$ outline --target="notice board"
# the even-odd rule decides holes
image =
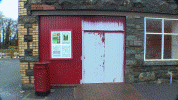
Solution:
[[[51,60],[64,59],[72,59],[72,30],[68,29],[69,30],[65,29],[67,30],[62,30],[58,29],[60,30],[51,30],[50,33],[51,42],[49,43],[51,43],[50,47],[51,51],[51,57],[50,55]]]

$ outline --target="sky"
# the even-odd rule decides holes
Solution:
[[[0,11],[2,11],[5,17],[11,18],[15,20],[19,19],[18,18],[18,0],[0,0]],[[2,39],[3,37],[1,33],[1,37],[0,42],[2,42]]]
[[[15,20],[18,18],[18,0],[0,0],[0,11],[2,11],[6,18],[7,17],[11,18]]]

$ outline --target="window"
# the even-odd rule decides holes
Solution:
[[[144,58],[146,61],[153,60],[160,60],[158,61],[165,60],[178,60],[178,19],[174,19],[156,18],[145,18],[145,47]]]

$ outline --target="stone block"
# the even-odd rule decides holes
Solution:
[[[132,71],[133,73],[133,69],[129,68],[126,69],[125,67],[125,75],[127,75],[131,73]]]
[[[137,61],[135,60],[126,60],[126,65],[137,65]]]
[[[126,19],[132,19],[134,17],[132,16],[126,16]]]
[[[127,25],[126,23],[126,27],[134,27],[135,25],[136,24],[132,24],[128,23]]]
[[[31,24],[39,22],[38,21],[38,20],[37,16],[19,16],[18,23],[21,24]]]
[[[140,47],[136,49],[136,53],[139,54],[143,55],[144,58],[144,47]]]
[[[133,29],[130,29],[126,27],[126,38],[129,34],[130,35],[135,32],[134,31]]]
[[[39,56],[20,56],[19,59],[20,57],[20,62],[39,62]]]
[[[136,81],[134,77],[134,75],[130,74],[129,75],[129,82],[134,83]]]
[[[24,38],[24,42],[32,42],[33,38],[32,40],[32,35],[25,35]]]
[[[129,47],[129,41],[126,41],[126,47]],[[127,50],[126,49],[126,51],[127,51]]]
[[[126,38],[126,40],[133,40],[131,41],[136,40],[137,40],[137,37],[134,35],[127,35]]]
[[[144,45],[144,32],[137,32],[134,34],[139,35],[137,37],[138,41],[142,41]]]
[[[143,41],[134,41],[134,46],[143,46]]]
[[[136,28],[140,28],[140,25],[136,25]]]
[[[28,1],[26,0],[19,0],[19,2],[24,1]]]
[[[157,78],[170,79],[170,75],[169,75],[166,73],[159,72],[158,74],[157,72],[156,78]]]
[[[22,83],[22,90],[34,90],[34,84],[24,83]]]
[[[143,69],[139,68],[133,68],[133,71],[136,72],[146,72],[150,71],[150,68],[148,67],[146,68],[141,68]]]
[[[130,60],[134,60],[135,58],[135,54],[126,54],[126,59]]]
[[[170,83],[170,80],[168,79],[158,79],[157,82],[157,84],[168,83]]]
[[[152,71],[156,71],[161,70],[161,67],[159,66],[154,66],[153,68],[152,66]]]
[[[141,73],[140,73],[139,77],[139,81],[143,82],[146,81],[155,80],[155,73],[153,72],[143,72]]]
[[[41,3],[41,0],[31,0],[31,3]]]
[[[26,76],[33,76],[34,75],[33,70],[34,69],[28,69],[24,72],[26,72]]]
[[[134,47],[142,47],[143,45],[143,41],[131,40],[126,40],[127,44],[126,42],[127,46]]]
[[[125,81],[125,83],[130,83],[130,80],[128,75],[125,75],[124,79]]]
[[[140,60],[144,59],[144,54],[135,54],[135,59]]]
[[[130,40],[128,41],[129,45],[130,46],[134,46],[134,40]]]
[[[126,55],[129,54],[135,54],[136,52],[136,50],[127,50],[126,48]]]
[[[138,19],[142,17],[140,16],[133,16],[133,18],[134,18]]]
[[[27,28],[31,28],[32,26],[32,24],[25,24],[24,27]]]
[[[25,56],[32,56],[33,55],[32,51],[33,53],[33,49],[27,49],[23,50],[25,51]]]
[[[128,65],[124,67],[126,68],[124,69],[131,69],[134,68],[130,65],[131,66]]]
[[[139,78],[140,72],[132,72],[132,74],[134,77],[135,78]]]

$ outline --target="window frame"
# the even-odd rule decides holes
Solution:
[[[163,59],[164,51],[163,53],[164,49],[164,35],[170,34],[173,35],[178,35],[178,33],[164,33],[164,20],[178,20],[178,19],[163,18],[159,18],[145,17],[144,20],[144,61],[178,61],[178,59]],[[146,59],[146,34],[153,34],[157,35],[155,34],[159,35],[157,34],[162,35],[161,46],[161,59]],[[146,30],[146,19],[161,19],[162,23],[162,27],[160,28],[162,28],[162,32],[160,33],[147,33]]]

